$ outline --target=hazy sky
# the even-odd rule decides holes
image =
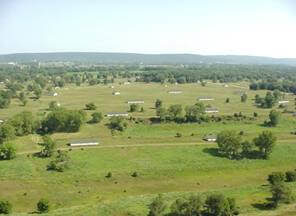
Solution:
[[[238,54],[280,57],[296,57],[296,0],[0,0],[0,53],[40,52],[77,51],[113,52],[160,53],[185,53],[208,54]]]

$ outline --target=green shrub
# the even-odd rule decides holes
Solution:
[[[90,121],[90,123],[100,123],[102,121],[103,117],[102,113],[98,112],[95,112],[91,114],[92,118]]]
[[[0,201],[0,214],[10,214],[12,211],[12,204],[10,202],[6,201]]]
[[[16,157],[16,150],[12,145],[8,144],[4,144],[0,145],[0,160],[10,160]]]
[[[90,103],[89,103],[85,105],[87,111],[88,110],[96,110],[97,108],[97,106],[92,102]]]
[[[43,213],[44,213],[48,212],[50,208],[49,201],[45,199],[40,199],[37,204],[37,208],[38,212]]]
[[[273,185],[284,182],[285,181],[285,177],[286,177],[284,173],[282,172],[272,172],[272,173],[268,175],[268,179],[267,179],[270,184]]]
[[[112,177],[112,173],[110,172],[109,171],[105,177],[107,178],[111,178]]]
[[[58,153],[54,160],[50,161],[50,162],[47,166],[47,170],[51,170],[55,171],[62,172],[69,168],[70,157],[68,156],[67,152],[58,150]]]
[[[181,136],[182,138],[182,134],[178,132],[177,134],[176,132],[176,137],[180,138]]]
[[[286,174],[286,180],[289,182],[295,182],[296,180],[296,171],[288,171],[284,174]]]
[[[138,173],[136,172],[134,172],[130,175],[133,177],[138,177]]]

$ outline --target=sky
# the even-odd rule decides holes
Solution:
[[[209,55],[247,55],[296,58],[296,0],[0,0],[0,54],[31,52],[69,52],[73,51],[90,52],[119,52],[142,53],[187,53]]]

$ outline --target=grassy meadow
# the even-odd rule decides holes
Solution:
[[[68,152],[72,159],[70,169],[62,173],[51,172],[46,170],[49,159],[43,159],[31,156],[41,148],[37,145],[41,139],[37,134],[20,137],[13,141],[17,149],[18,157],[12,161],[0,161],[0,197],[9,200],[13,205],[13,211],[15,215],[26,215],[35,211],[37,201],[41,198],[47,198],[53,206],[48,215],[84,215],[117,216],[136,215],[143,216],[147,214],[147,205],[156,194],[163,193],[169,204],[178,196],[193,193],[200,193],[204,195],[217,191],[236,198],[241,210],[241,215],[252,216],[275,215],[282,216],[296,215],[295,205],[284,205],[276,211],[260,210],[260,206],[270,194],[266,185],[266,176],[273,171],[284,171],[296,169],[296,136],[290,133],[296,130],[296,118],[288,113],[282,114],[280,125],[274,128],[266,128],[261,125],[268,117],[270,109],[263,109],[255,107],[253,99],[256,93],[264,97],[266,91],[248,91],[248,83],[230,84],[226,87],[218,83],[210,83],[203,87],[199,84],[168,85],[135,83],[128,85],[120,85],[115,83],[113,88],[109,85],[85,86],[69,86],[55,91],[59,94],[55,97],[43,95],[40,100],[29,100],[27,106],[23,107],[18,100],[13,100],[9,108],[0,110],[0,119],[7,119],[15,114],[24,110],[28,110],[41,116],[45,115],[50,101],[58,101],[62,107],[73,109],[83,109],[86,103],[93,102],[98,106],[97,110],[105,114],[109,112],[126,112],[129,108],[127,100],[144,100],[144,112],[131,113],[132,116],[146,118],[155,116],[154,104],[156,99],[161,99],[166,107],[173,104],[192,105],[197,102],[197,97],[204,96],[214,97],[214,101],[204,102],[219,109],[219,115],[232,115],[236,112],[240,112],[252,118],[254,112],[258,113],[256,120],[195,124],[130,124],[124,132],[112,135],[106,124],[108,120],[107,116],[100,124],[84,124],[78,133],[56,133],[51,136],[58,142],[58,147],[68,150],[67,144],[71,139],[90,138],[98,138],[100,142],[99,147],[83,148],[77,148]],[[226,129],[240,131],[244,131],[243,139],[250,140],[264,130],[271,130],[279,139],[270,160],[249,159],[231,160],[216,155],[216,144],[203,141],[202,137],[207,134],[219,132]],[[294,95],[286,95],[285,99],[290,101],[288,109],[294,111]],[[245,92],[249,95],[246,104],[240,101],[240,92]],[[182,94],[167,94],[171,90],[181,90]],[[119,91],[121,95],[113,96],[111,91]],[[130,176],[134,172],[138,172],[139,176],[135,178]],[[108,172],[112,172],[112,178],[105,177]],[[295,183],[289,183],[290,188],[295,188]],[[176,133],[181,133],[182,137],[175,137]],[[226,98],[230,98],[230,103],[225,103]],[[92,111],[87,111],[89,118]]]

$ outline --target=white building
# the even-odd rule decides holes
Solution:
[[[129,114],[127,113],[113,112],[109,112],[108,114],[107,112],[107,117],[128,117]]]
[[[277,103],[281,104],[285,104],[290,102],[288,101],[280,101]]]
[[[203,140],[211,142],[216,142],[217,138],[217,136],[212,134],[208,135],[203,138]]]
[[[198,97],[198,99],[197,97],[198,101],[210,101],[214,100],[214,98],[208,97]]]
[[[171,90],[173,91],[168,91],[169,94],[181,94],[183,92],[179,90]]]
[[[81,140],[74,140],[69,142],[71,143],[69,143],[71,147],[75,147],[90,146],[95,146],[99,144],[100,143],[96,140],[92,139],[83,139]]]
[[[217,108],[206,108],[205,111],[207,113],[218,113],[219,112]]]
[[[118,92],[114,92],[111,94],[116,95],[120,95],[122,93]]]
[[[144,101],[142,100],[134,100],[130,101],[127,101],[128,104],[144,104]]]

